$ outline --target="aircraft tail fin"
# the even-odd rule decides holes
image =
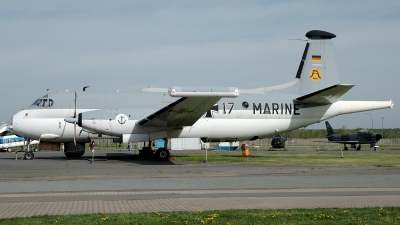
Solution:
[[[329,137],[335,134],[337,133],[335,132],[334,132],[333,128],[331,126],[328,121],[325,121],[327,132],[328,132],[327,137]]]
[[[295,94],[301,96],[295,100],[305,103],[328,104],[336,101],[351,88],[355,85],[344,84],[340,84],[339,76],[332,39],[337,36],[333,34],[325,31],[313,30],[306,33],[307,41],[296,75],[295,79],[291,82],[280,85],[246,90],[241,89],[241,93],[264,93],[269,91],[282,90],[282,93],[286,93]]]
[[[296,78],[300,80],[299,85],[299,95],[305,95],[322,90],[340,84],[339,74],[336,62],[332,39],[337,36],[328,32],[317,30],[313,30],[306,33],[308,39],[296,76]]]

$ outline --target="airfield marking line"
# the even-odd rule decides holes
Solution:
[[[264,189],[260,190],[256,189],[250,190],[183,190],[161,191],[100,191],[90,192],[86,191],[80,192],[73,192],[67,193],[63,192],[45,193],[34,193],[4,194],[0,194],[0,198],[11,198],[34,197],[59,197],[82,196],[113,196],[136,195],[163,194],[218,194],[222,193],[226,194],[243,193],[307,193],[316,192],[320,193],[333,192],[389,192],[387,191],[395,192],[400,191],[400,188],[324,188],[314,189],[316,188],[307,189],[301,188],[303,189]]]

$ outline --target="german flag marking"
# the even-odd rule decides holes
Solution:
[[[321,56],[313,55],[312,58],[312,62],[321,62],[322,58],[321,60]]]

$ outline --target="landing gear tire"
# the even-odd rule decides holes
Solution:
[[[168,160],[170,155],[170,153],[167,149],[161,148],[162,149],[158,149],[156,152],[156,155],[157,159],[162,160]]]
[[[79,142],[75,144],[71,142],[67,142],[69,143],[64,143],[64,153],[66,157],[71,158],[78,158],[85,154],[85,143],[79,143]]]
[[[139,158],[142,159],[152,159],[154,153],[152,149],[148,147],[144,147],[143,149],[139,150]]]
[[[24,156],[24,159],[28,160],[32,160],[34,157],[34,156],[33,152],[26,152]]]
[[[7,152],[12,152],[12,148],[8,147],[10,148],[7,148]]]
[[[66,152],[64,152],[65,156],[69,158],[78,158],[82,156],[82,154],[83,156],[85,152],[84,148],[83,150],[78,150]]]

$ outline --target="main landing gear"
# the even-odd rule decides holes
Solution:
[[[164,160],[168,160],[170,156],[170,153],[168,149],[164,148],[160,148],[156,150],[151,149],[153,148],[148,147],[144,147],[140,150],[139,151],[139,158],[142,159],[149,159]]]
[[[352,148],[356,150],[361,150],[361,146],[360,143],[357,147],[355,144],[351,144],[350,148]],[[348,150],[348,148],[345,143],[344,146],[343,150]]]
[[[155,148],[155,144],[154,141],[151,148],[150,145],[151,142],[149,141],[147,147],[146,145],[140,150],[139,151],[139,158],[142,159],[149,159],[163,160],[168,160],[170,156],[170,153],[166,146],[167,146],[168,142],[167,141],[169,140],[164,139],[165,141],[164,147],[162,148]]]

